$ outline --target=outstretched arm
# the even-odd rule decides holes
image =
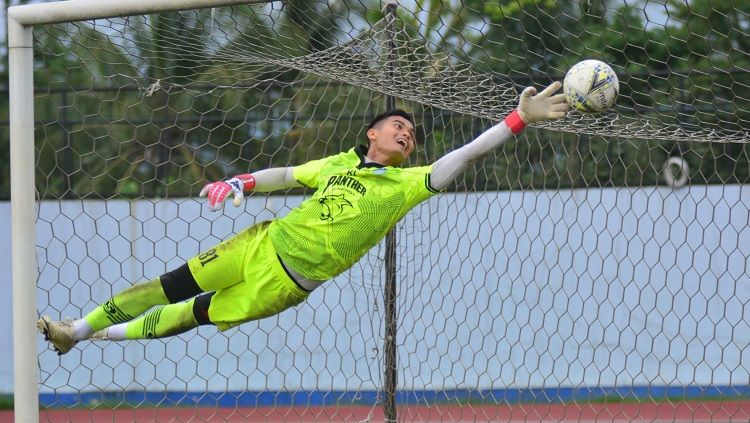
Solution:
[[[563,85],[559,82],[554,82],[540,93],[538,95],[534,87],[527,87],[521,94],[518,108],[511,113],[501,122],[485,131],[474,140],[462,147],[447,154],[434,163],[432,169],[430,177],[430,186],[436,190],[445,189],[456,177],[464,172],[472,162],[485,156],[491,151],[501,145],[514,134],[521,132],[526,125],[545,120],[562,118],[569,109],[563,94],[555,94]]]
[[[215,211],[221,209],[224,201],[230,194],[233,194],[233,204],[238,207],[241,203],[245,193],[253,191],[266,192],[303,186],[293,178],[293,167],[285,167],[281,168],[271,168],[255,172],[251,174],[244,174],[235,176],[227,180],[206,184],[201,191],[199,195],[202,197],[208,197],[209,206],[210,210]]]
[[[285,189],[300,187],[303,186],[294,178],[293,173],[294,167],[281,167],[279,168],[271,168],[255,172],[251,175],[255,178],[255,187],[252,191],[264,192],[268,192]]]

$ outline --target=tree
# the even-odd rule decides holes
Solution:
[[[37,87],[44,87],[47,95],[39,97],[37,111],[44,124],[44,137],[39,146],[39,172],[40,190],[53,196],[70,195],[88,197],[186,195],[197,191],[196,185],[239,171],[247,171],[250,163],[271,155],[277,160],[287,152],[280,146],[282,135],[274,132],[272,113],[294,98],[288,92],[291,82],[299,80],[299,72],[234,60],[227,62],[227,52],[236,54],[236,48],[248,45],[243,41],[260,36],[279,41],[269,47],[291,52],[300,45],[277,36],[280,30],[295,26],[298,39],[303,36],[299,28],[313,28],[309,35],[309,48],[323,48],[330,44],[321,34],[329,34],[335,21],[330,14],[321,14],[319,26],[309,26],[310,17],[303,13],[290,14],[307,20],[298,23],[290,17],[274,22],[266,22],[246,5],[241,13],[221,17],[239,29],[220,42],[211,38],[210,26],[216,24],[210,11],[181,12],[113,20],[104,25],[82,23],[48,27],[39,37]],[[259,128],[261,139],[257,140],[245,128],[249,124]],[[66,178],[53,177],[61,170],[70,177]],[[59,105],[65,95],[71,103]]]

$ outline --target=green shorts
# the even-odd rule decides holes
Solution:
[[[277,314],[304,301],[310,294],[298,286],[283,268],[268,236],[269,221],[255,225],[195,257],[188,261],[188,266],[199,287],[206,292],[215,291],[208,310],[208,319],[222,331],[248,321],[259,319]]]

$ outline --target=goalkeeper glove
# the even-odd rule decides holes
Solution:
[[[534,87],[528,87],[521,93],[517,110],[519,116],[525,125],[545,120],[562,118],[570,108],[565,99],[564,94],[553,94],[562,88],[562,82],[554,82],[538,94]]]
[[[255,186],[255,178],[250,174],[244,174],[235,176],[230,179],[206,184],[201,191],[199,197],[208,197],[209,209],[212,211],[217,211],[221,208],[224,200],[233,192],[233,203],[235,207],[240,206],[244,197],[244,191],[251,191]]]

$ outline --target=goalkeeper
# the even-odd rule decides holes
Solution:
[[[414,122],[409,114],[401,110],[390,110],[376,117],[366,131],[368,145],[294,167],[268,169],[205,185],[200,195],[207,196],[210,210],[219,210],[227,197],[233,194],[235,206],[239,206],[245,192],[265,192],[296,187],[314,188],[315,193],[284,217],[257,224],[195,257],[176,269],[147,282],[137,284],[117,294],[79,320],[54,321],[45,315],[38,322],[38,327],[60,355],[66,353],[80,340],[124,340],[157,338],[176,335],[201,325],[213,324],[222,331],[245,322],[275,315],[304,301],[315,288],[351,267],[371,248],[413,207],[446,187],[474,161],[481,158],[532,123],[563,117],[569,108],[559,90],[562,84],[555,82],[539,93],[531,86],[521,93],[518,108],[468,144],[446,155],[428,167],[401,167],[415,148]],[[141,316],[156,305],[161,307]]]

